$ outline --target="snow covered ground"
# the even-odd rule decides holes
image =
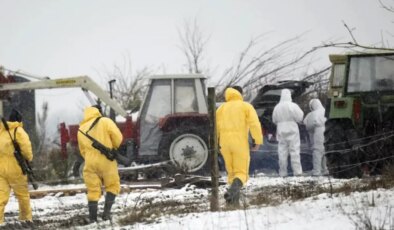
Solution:
[[[221,212],[209,212],[209,190],[187,185],[180,189],[151,189],[137,190],[119,195],[113,209],[114,215],[112,223],[100,221],[96,224],[87,224],[85,220],[87,213],[85,193],[72,196],[61,196],[61,194],[51,194],[39,199],[32,199],[33,217],[37,229],[194,229],[317,229],[366,229],[365,224],[369,223],[373,226],[383,229],[394,229],[394,189],[380,189],[361,192],[351,192],[345,189],[341,192],[335,192],[331,195],[328,191],[360,183],[359,179],[345,180],[337,180],[324,177],[300,177],[280,178],[260,176],[251,178],[243,192],[243,206],[239,209],[227,208],[223,198],[220,199]],[[18,203],[13,195],[6,207],[6,222],[0,228],[7,229],[20,229],[22,225],[17,221],[18,209]],[[104,197],[99,202],[99,214],[102,210]],[[220,186],[220,194],[222,198],[226,186]],[[255,199],[265,193],[269,199]],[[68,185],[63,187],[79,187],[82,185]],[[303,194],[305,198],[299,196],[297,192]]]

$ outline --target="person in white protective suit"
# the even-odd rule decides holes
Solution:
[[[313,152],[313,175],[318,176],[323,174],[327,174],[327,170],[326,161],[324,155],[325,150],[324,145],[324,135],[326,118],[325,117],[325,110],[319,99],[311,99],[309,104],[311,112],[307,114],[304,120],[304,123],[309,134],[310,142]]]
[[[302,174],[302,168],[300,160],[300,139],[298,123],[302,122],[304,113],[301,109],[297,104],[292,102],[291,93],[289,89],[283,89],[281,92],[281,96],[280,101],[274,108],[272,117],[273,121],[277,126],[278,153],[279,163],[279,175],[283,177],[287,176],[288,158],[290,154],[290,158],[291,166],[293,171],[293,175],[298,176]]]

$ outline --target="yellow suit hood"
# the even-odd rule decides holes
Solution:
[[[84,110],[84,116],[82,122],[80,123],[80,127],[81,126],[92,119],[94,119],[101,116],[101,115],[98,109],[93,107],[89,107]]]
[[[241,94],[236,90],[232,88],[228,88],[227,90],[226,88],[225,95],[225,99],[227,102],[235,100],[242,100],[243,102],[243,98]]]

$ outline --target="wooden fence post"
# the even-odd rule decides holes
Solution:
[[[216,118],[216,112],[215,87],[208,87],[208,113],[210,122],[209,143],[209,150],[211,162],[211,173],[212,189],[212,193],[210,199],[210,211],[219,211],[219,178],[218,155],[218,145],[217,141]]]

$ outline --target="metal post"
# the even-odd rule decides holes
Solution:
[[[113,92],[112,94],[113,88],[112,86],[116,81],[117,80],[113,79],[108,82],[109,83],[110,95],[111,100],[113,97]],[[114,122],[115,120],[115,113],[113,109],[114,108],[110,108],[110,120],[111,118]]]
[[[216,125],[216,112],[215,87],[208,87],[208,113],[210,121],[209,147],[211,158],[210,156],[211,162],[211,174],[212,188],[212,192],[210,200],[210,211],[219,211],[219,178],[218,155],[218,149]]]

